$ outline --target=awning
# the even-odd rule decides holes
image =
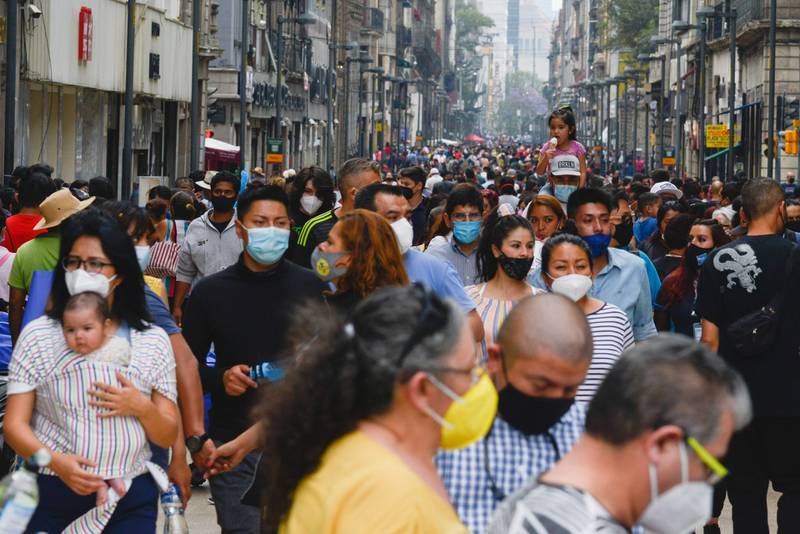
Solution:
[[[480,143],[485,142],[485,139],[475,134],[470,134],[465,137],[465,141],[469,142]]]
[[[443,138],[440,140],[442,144],[450,146],[455,146],[459,144],[458,142],[453,140]]]
[[[205,150],[213,150],[222,152],[239,153],[239,147],[216,139],[212,137],[206,137],[205,140]]]

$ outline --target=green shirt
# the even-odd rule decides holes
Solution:
[[[9,277],[9,285],[13,288],[29,291],[32,278],[34,271],[53,271],[58,261],[60,249],[60,235],[47,233],[39,236],[21,246],[15,256]]]

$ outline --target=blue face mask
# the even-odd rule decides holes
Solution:
[[[607,253],[612,236],[604,234],[595,234],[583,237],[584,240],[590,248],[591,255],[594,259]]]
[[[568,199],[571,194],[577,190],[577,186],[569,185],[554,185],[554,195],[559,201],[563,203],[567,203]]]
[[[704,253],[697,256],[696,259],[698,267],[701,267],[705,262],[708,256],[708,253]]]
[[[279,261],[286,251],[288,247],[290,234],[290,230],[275,227],[255,228],[247,228],[243,226],[248,235],[248,243],[246,249],[251,258],[261,265],[270,265]]]
[[[457,242],[463,244],[470,244],[476,241],[480,234],[480,229],[481,221],[454,221],[453,226],[453,233]]]

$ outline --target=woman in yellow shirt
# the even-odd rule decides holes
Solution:
[[[262,465],[257,483],[261,493],[266,531],[279,527],[281,534],[467,533],[450,503],[432,460],[438,448],[460,448],[479,440],[487,431],[496,413],[497,395],[488,376],[477,367],[472,335],[460,309],[418,285],[380,289],[357,306],[349,324],[338,324],[326,314],[305,309],[295,317],[315,317],[316,330],[310,347],[307,318],[295,339],[306,339],[306,346],[299,345],[297,363],[266,395],[263,419],[246,433],[216,450],[212,473],[229,468],[248,451],[263,443]]]

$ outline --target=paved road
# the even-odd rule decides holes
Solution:
[[[207,499],[210,494],[207,484],[200,488],[195,488],[187,512],[187,520],[191,534],[219,534],[220,530],[216,522],[216,517],[213,506],[208,503]],[[778,531],[775,521],[778,495],[770,490],[768,497],[770,524],[770,531],[774,533]],[[733,534],[730,515],[730,505],[726,503],[721,520],[721,529],[724,534]],[[161,532],[163,527],[160,521],[157,532]]]

